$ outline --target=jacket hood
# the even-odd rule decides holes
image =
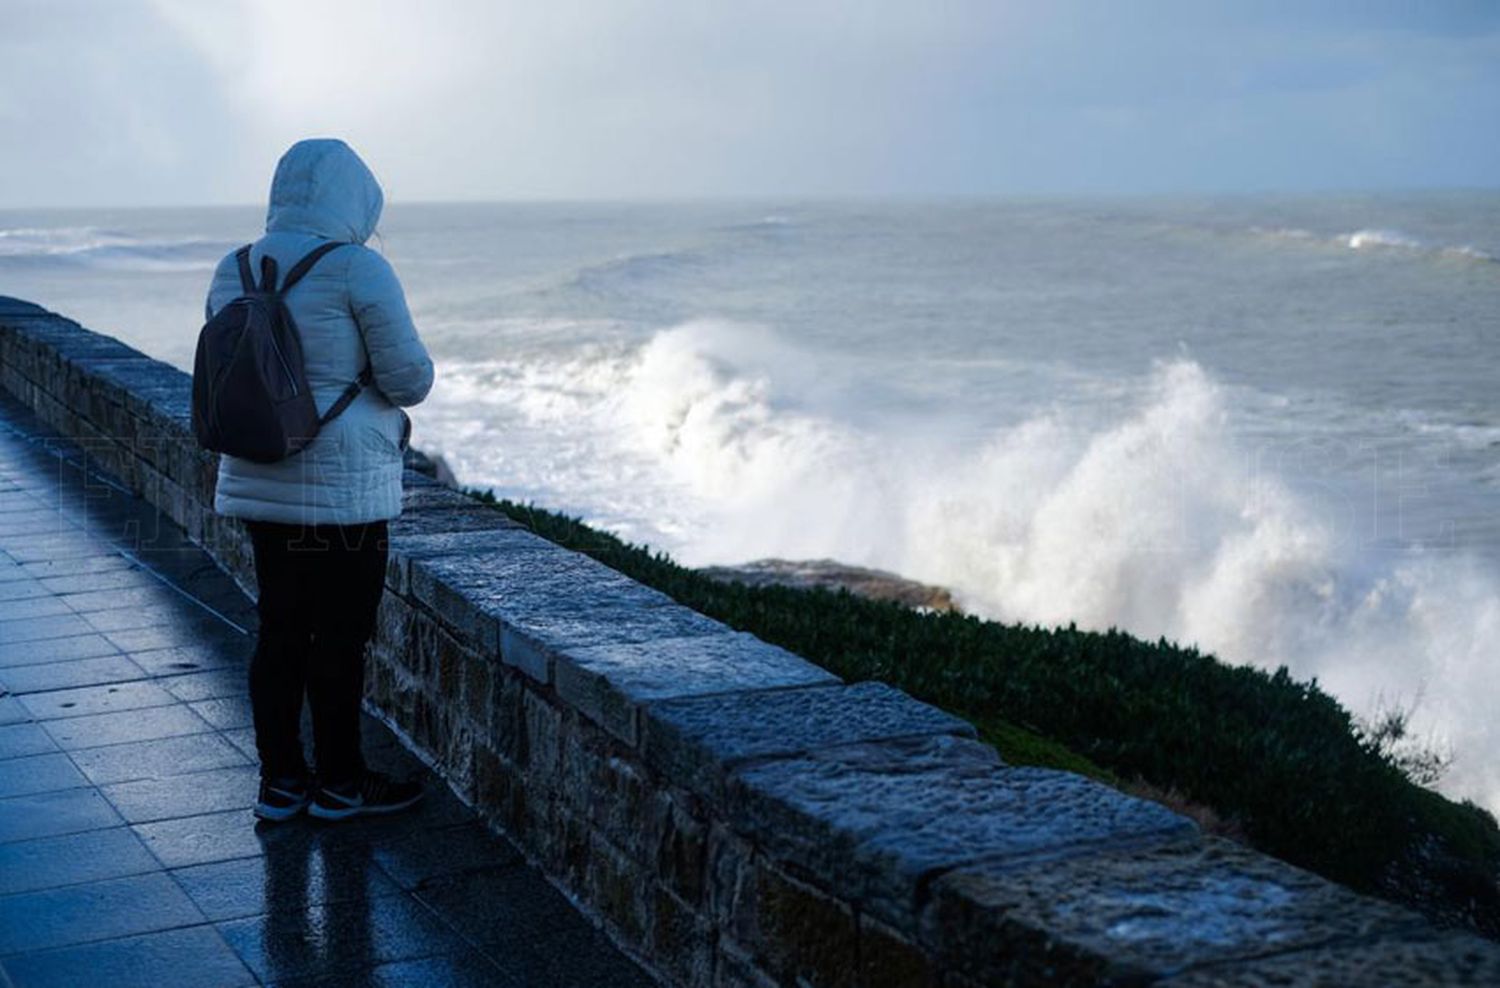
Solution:
[[[267,232],[304,232],[336,240],[363,244],[376,228],[383,206],[383,193],[373,174],[352,148],[339,139],[310,139],[297,142],[280,158],[272,181],[266,227]]]

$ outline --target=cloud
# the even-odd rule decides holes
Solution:
[[[0,48],[0,116],[9,138],[0,168],[0,203],[253,201],[259,199],[278,153],[310,133],[343,135],[370,157],[394,200],[635,196],[1144,192],[1494,184],[1500,157],[1500,15],[1493,5],[1450,4],[1438,10],[1374,2],[1131,5],[1070,2],[818,0],[721,3],[656,0],[561,0],[551,4],[435,0],[424,4],[337,0],[11,0]]]

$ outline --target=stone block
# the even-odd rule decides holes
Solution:
[[[1049,769],[1004,767],[991,748],[966,738],[935,737],[832,748],[800,758],[750,764],[730,774],[730,818],[775,858],[792,862],[829,887],[840,888],[872,914],[901,929],[914,929],[919,890],[932,872],[978,861],[1013,860],[1098,846],[1196,834],[1193,823],[1157,804],[1133,798],[1079,776]]]
[[[398,554],[390,552],[387,556],[384,584],[388,592],[400,596],[406,596],[410,591],[408,580],[409,573],[406,560]]]
[[[449,601],[456,615],[472,621],[477,614],[499,622],[501,660],[542,683],[550,682],[552,660],[558,652],[587,645],[665,637],[718,629],[722,626],[672,602],[669,598],[578,554],[556,547],[519,528],[476,533],[475,537],[487,540],[492,548],[485,551],[440,548],[440,541],[431,541],[410,561],[413,593]],[[465,536],[417,536],[421,540],[461,539]]]
[[[460,586],[419,565],[410,571],[410,595],[423,604],[450,629],[472,647],[486,655],[495,655],[499,649],[499,624],[497,619],[482,608],[480,599]]]
[[[728,938],[720,935],[715,950],[713,979],[711,983],[716,988],[781,988],[777,981],[757,966],[747,952]]]
[[[641,867],[596,832],[590,832],[583,890],[584,896],[627,943],[643,943],[651,926],[652,892],[652,876],[644,872]]]
[[[721,625],[712,633],[638,641],[621,641],[572,648],[555,658],[554,675],[559,696],[629,745],[637,744],[639,711],[645,704],[663,699],[710,694],[838,683],[838,677],[792,653]]]
[[[436,507],[404,507],[401,516],[390,524],[391,535],[398,545],[407,540],[430,535],[467,533],[520,528],[501,513],[473,502],[460,506]]]
[[[932,958],[914,939],[866,915],[861,915],[858,922],[859,985],[863,988],[940,988],[941,980]]]
[[[1470,986],[1474,988],[1492,988],[1500,983],[1500,945],[1473,935],[1429,929],[1374,940],[1337,943],[1226,965],[1219,965],[1188,972],[1154,983],[1162,988],[1280,988],[1284,986],[1347,986],[1351,988],[1412,988],[1416,986]]]
[[[475,806],[488,822],[501,828],[530,848],[545,860],[549,860],[548,828],[537,825],[546,819],[546,800],[532,800],[519,767],[482,744],[477,744],[474,749]]]
[[[1410,926],[1418,917],[1389,904],[1362,897],[1311,874],[1224,840],[1208,839],[1018,864],[999,861],[954,869],[933,883],[931,904],[923,917],[923,938],[959,970],[978,978],[1034,985],[1121,983],[1156,979],[1195,965],[1213,964],[1338,941],[1369,940]]]
[[[681,800],[658,790],[653,801],[656,842],[655,870],[664,886],[695,908],[707,909],[708,899],[706,892],[709,824],[688,811]]]
[[[490,727],[490,718],[494,705],[494,675],[496,664],[492,658],[475,656],[462,667],[462,714],[476,732],[487,735]]]
[[[376,613],[374,641],[389,650],[392,656],[398,658],[413,648],[413,630],[416,614],[408,602],[398,595],[388,592],[382,594]]]
[[[517,556],[547,554],[558,550],[532,535],[511,527],[468,531],[392,537],[387,582],[423,602],[456,631],[490,654],[499,648],[499,623],[487,606],[505,582],[492,574],[502,560],[514,564]]]
[[[546,789],[555,789],[561,774],[562,716],[559,710],[530,690],[524,690],[521,696],[525,746],[524,757],[519,761],[529,777]]]
[[[750,759],[791,757],[831,746],[933,734],[974,737],[974,729],[966,722],[883,683],[865,682],[859,684],[730,693],[653,702],[642,709],[643,751],[647,763],[673,781],[720,799],[726,771]],[[560,692],[564,681],[560,664],[558,679]]]
[[[526,750],[523,696],[526,691],[519,677],[497,669],[492,690],[493,706],[489,718],[489,745],[501,756],[517,764],[524,760]]]
[[[443,776],[455,792],[464,802],[472,805],[475,800],[477,784],[475,765],[475,744],[474,735],[468,727],[449,716],[444,718],[446,725],[444,732],[434,740],[438,750],[434,751]]]
[[[660,831],[664,824],[663,806],[658,804],[658,793],[637,763],[618,756],[615,744],[598,730],[573,716],[566,718],[561,751],[560,776],[551,782],[561,801],[624,852],[637,860],[644,867],[655,864]]]
[[[754,866],[755,852],[750,842],[735,833],[720,821],[709,821],[707,833],[705,883],[705,908],[714,923],[721,931],[727,929],[731,921],[735,904],[742,896],[742,888],[749,879]]]
[[[429,569],[446,574],[455,570],[454,566],[444,566],[438,561],[446,557],[461,557],[456,571],[495,566],[496,559],[528,552],[562,553],[567,552],[529,532],[509,524],[486,524],[479,527],[440,531],[418,531],[402,532],[394,525],[390,543],[391,552],[400,554],[414,562],[431,562]],[[473,514],[481,523],[490,521],[478,508],[471,512],[442,512],[446,514]],[[497,512],[491,512],[501,521],[507,521]]]
[[[815,985],[819,988],[858,988],[858,938],[855,914],[848,904],[786,874],[759,858],[740,889],[729,919],[728,933],[779,983],[789,985]]]
[[[473,497],[448,486],[430,483],[432,479],[419,471],[409,471],[415,474],[414,483],[403,489],[403,512],[433,509],[462,508],[472,508],[505,516],[497,510]]]
[[[590,865],[592,830],[585,819],[570,811],[565,804],[554,802],[548,828],[538,831],[533,844],[546,869],[557,875],[570,889],[581,894],[586,890]]]
[[[714,932],[705,918],[667,889],[651,882],[649,871],[643,878],[651,887],[650,925],[644,946],[644,952],[657,968],[665,973],[670,983],[681,985],[708,985],[712,980],[714,959]]]

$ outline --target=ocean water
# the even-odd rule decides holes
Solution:
[[[439,370],[432,398],[415,411],[415,443],[448,459],[463,482],[571,512],[696,565],[769,557],[836,558],[950,586],[970,611],[1006,620],[1124,630],[1194,644],[1227,660],[1313,676],[1359,714],[1409,707],[1420,742],[1453,752],[1443,789],[1500,810],[1500,193],[1295,199],[419,205],[391,207],[376,245],[394,261]],[[209,271],[222,253],[257,235],[260,209],[0,213],[0,292],[30,298],[188,369]]]

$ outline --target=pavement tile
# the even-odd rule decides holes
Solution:
[[[88,780],[81,774],[67,755],[60,753],[48,753],[9,759],[0,762],[0,798],[60,790],[86,785]]]
[[[0,601],[0,622],[11,621],[26,618],[50,616],[70,612],[68,605],[60,598],[53,596],[46,596]]]
[[[127,821],[137,823],[254,807],[260,774],[256,765],[241,765],[164,778],[142,779],[104,786],[101,791]]]
[[[121,816],[95,788],[74,788],[58,791],[39,793],[0,799],[0,843],[117,826],[123,822]]]
[[[256,746],[254,728],[238,728],[221,731],[221,735],[232,745],[254,764],[259,765],[259,754]]]
[[[263,981],[274,982],[338,974],[387,962],[461,952],[467,946],[427,910],[407,896],[396,895],[354,900],[302,909],[287,909],[262,917],[220,923],[220,932],[250,969]]]
[[[178,868],[217,861],[256,856],[264,853],[266,841],[295,839],[312,840],[311,832],[276,832],[276,827],[258,827],[256,819],[247,809],[234,810],[134,824],[135,831],[166,868]]]
[[[323,906],[401,893],[401,889],[376,865],[367,846],[355,840],[296,839],[295,831],[289,840],[273,839],[265,841],[263,855],[181,868],[172,874],[202,911],[213,921],[237,919],[288,909],[298,910],[311,906]],[[314,829],[312,822],[298,820],[277,827]]]
[[[414,893],[464,937],[500,961],[506,971],[526,985],[607,985],[611,988],[653,988],[656,984],[574,908],[541,874],[524,866],[473,871],[440,879]]]
[[[122,655],[115,654],[90,658],[11,667],[0,670],[0,681],[14,694],[34,693],[124,682],[148,678],[142,668]]]
[[[79,592],[59,596],[70,609],[81,614],[129,606],[158,606],[168,604],[180,599],[173,591],[154,580],[153,585]]]
[[[75,988],[80,985],[103,985],[112,988],[244,988],[257,982],[212,926],[196,926],[12,956],[4,960],[2,965],[16,988]]]
[[[476,951],[469,950],[464,952],[383,964],[373,968],[341,971],[326,977],[277,982],[274,988],[400,988],[524,988],[575,988],[561,983],[519,980]]]
[[[93,748],[73,752],[72,757],[89,781],[100,786],[137,779],[162,778],[245,764],[249,760],[230,744],[214,734],[199,734]]]
[[[57,751],[57,746],[42,728],[36,723],[24,722],[0,726],[0,760]]]
[[[0,641],[4,641],[8,647],[15,647],[31,641],[37,641],[89,633],[95,630],[77,614],[68,613],[10,620],[0,620]]]
[[[183,703],[173,705],[135,710],[127,710],[44,722],[47,731],[60,747],[66,750],[84,749],[140,741],[212,732],[212,727]]]
[[[202,614],[201,610],[180,598],[175,601],[152,604],[141,604],[86,611],[81,614],[84,620],[97,630],[104,633],[169,626],[180,620],[193,620]]]
[[[62,531],[55,531],[34,535],[6,536],[6,552],[16,561],[23,564],[31,562],[57,560],[101,554],[112,550],[107,542],[89,537],[78,529]]]
[[[183,892],[166,874],[155,873],[0,897],[0,956],[127,936],[203,923],[202,915]]]
[[[493,834],[477,822],[437,831],[416,830],[390,841],[377,845],[373,853],[376,861],[405,889],[413,889],[442,876],[503,864],[516,864],[522,861],[521,855],[509,841]]]
[[[242,642],[230,641],[215,647],[196,645],[190,645],[130,651],[130,656],[134,661],[153,675],[162,676],[183,674],[206,669],[233,668],[242,676],[247,668],[249,655]]]
[[[156,871],[161,867],[128,827],[118,827],[0,844],[0,895],[22,892]]]
[[[34,719],[28,710],[22,706],[18,698],[4,695],[0,695],[0,725],[12,725],[30,722]]]
[[[130,710],[169,705],[177,702],[176,698],[159,686],[147,681],[137,681],[59,690],[29,694],[20,698],[23,705],[38,719],[48,719],[74,717],[120,710]]]
[[[128,573],[139,579],[151,580],[150,576],[142,572],[138,566],[114,550],[106,550],[90,556],[32,561],[20,564],[28,575],[41,580],[88,575],[100,575],[108,573]]]
[[[24,564],[24,568],[52,592],[66,594],[122,588],[138,588],[159,585],[155,578],[139,570],[118,555],[79,557],[72,560],[62,560],[47,564],[33,563]]]
[[[9,545],[11,537],[32,536],[54,536],[79,531],[76,525],[56,510],[39,506],[32,508],[22,508],[6,511],[0,510],[0,535]]]
[[[475,821],[475,813],[454,796],[444,782],[424,773],[420,775],[425,787],[424,797],[414,808],[398,814],[363,816],[340,822],[337,827],[341,831],[377,846],[418,833],[430,835]]]
[[[189,705],[196,714],[217,729],[226,731],[253,727],[253,713],[248,695],[241,696],[217,698],[195,702]]]
[[[50,506],[27,493],[11,489],[0,493],[0,517],[9,522],[14,519],[16,524],[26,524],[43,525],[54,523],[61,517],[55,506]]]
[[[145,651],[183,646],[205,646],[246,655],[253,646],[253,640],[230,629],[219,620],[206,615],[198,620],[180,616],[170,625],[104,632],[105,636],[126,652]]]
[[[25,647],[0,649],[0,668],[117,654],[120,650],[101,635],[92,633],[81,635],[26,643]]]
[[[248,695],[248,670],[225,668],[163,677],[155,681],[178,699],[191,702],[243,694]]]
[[[13,566],[8,569],[4,566],[0,566],[0,601],[11,601],[50,596],[51,592],[37,580],[27,577],[19,567]]]

